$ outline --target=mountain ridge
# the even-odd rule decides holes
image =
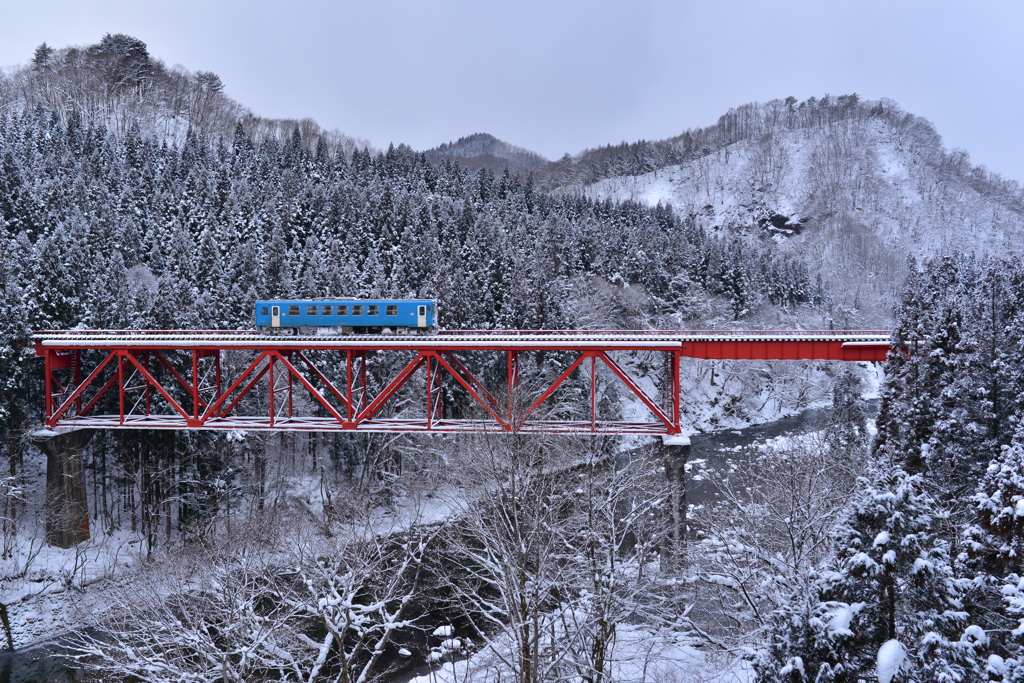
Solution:
[[[275,138],[284,143],[297,129],[305,140],[323,140],[351,154],[354,150],[372,148],[368,141],[323,128],[311,118],[293,119],[275,119],[258,116],[247,107],[225,94],[225,86],[218,75],[209,71],[192,71],[180,66],[170,67],[149,53],[146,43],[133,36],[107,33],[95,45],[55,48],[42,43],[29,63],[0,69],[0,115],[40,108],[53,114],[66,124],[72,117],[79,116],[89,123],[103,124],[107,133],[119,137],[131,134],[136,130],[175,143],[183,143],[190,131],[230,141],[241,123],[250,135],[262,138]]]

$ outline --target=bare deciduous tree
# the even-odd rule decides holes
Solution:
[[[487,652],[492,666],[521,683],[561,680],[608,681],[618,624],[630,620],[657,628],[684,616],[659,575],[658,549],[665,529],[657,509],[663,498],[663,477],[650,462],[619,460],[596,439],[583,448],[570,442],[516,435],[464,440],[458,459],[462,507],[448,529],[445,581],[456,605],[463,610]]]
[[[207,549],[195,557],[183,556],[167,562],[162,571],[142,571],[113,596],[112,608],[70,642],[71,656],[89,670],[114,677],[128,677],[149,683],[275,680],[312,682],[363,683],[380,679],[390,668],[382,661],[396,635],[415,627],[407,612],[417,595],[423,555],[430,538],[416,532],[385,534],[373,531],[366,519],[326,540],[319,532],[322,525],[275,517],[276,524],[288,528],[274,544],[255,529],[238,529],[235,541],[216,549],[211,558]]]
[[[719,501],[696,513],[694,521],[702,542],[693,545],[693,576],[695,580],[695,618],[706,635],[720,642],[731,639],[756,637],[774,608],[784,603],[802,581],[809,581],[812,568],[832,552],[832,531],[853,493],[860,466],[853,455],[841,458],[822,437],[806,436],[787,448],[764,450],[744,464],[741,470],[725,473],[715,481]]]
[[[163,572],[141,572],[114,597],[111,609],[88,630],[81,631],[69,645],[72,657],[89,670],[112,677],[130,677],[150,683],[221,681],[225,683],[248,681],[272,674],[284,680],[304,680],[303,672],[309,668],[310,652],[299,640],[293,626],[298,610],[282,599],[282,580],[266,555],[255,548],[246,548],[203,563],[170,562]]]

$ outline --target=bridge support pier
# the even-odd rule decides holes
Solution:
[[[663,567],[670,570],[680,568],[685,559],[687,522],[686,471],[686,466],[690,453],[690,439],[684,435],[663,436],[662,457],[669,488],[667,519],[668,526],[665,545],[663,546],[661,559]]]
[[[30,435],[31,442],[47,456],[47,469],[45,503],[45,539],[48,544],[62,548],[69,548],[90,538],[89,516],[84,467],[81,452],[95,431],[87,428],[63,432],[43,430]]]

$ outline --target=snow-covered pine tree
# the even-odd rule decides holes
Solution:
[[[826,432],[826,437],[836,448],[849,453],[865,435],[867,414],[861,404],[862,383],[856,374],[848,368],[843,368],[834,379],[832,387],[833,397],[833,408],[830,422]]]
[[[855,637],[849,626],[853,617],[862,605],[823,600],[821,593],[821,576],[812,572],[807,582],[798,586],[791,594],[788,601],[770,615],[766,643],[753,662],[756,680],[761,683],[830,683],[857,679],[857,661],[851,661],[851,653],[847,643]]]
[[[127,272],[120,251],[114,250],[104,264],[103,277],[94,279],[85,305],[86,311],[86,323],[93,329],[125,329],[130,327],[131,298]]]
[[[991,462],[978,487],[978,491],[974,497],[978,522],[981,528],[996,540],[993,550],[1006,573],[1024,573],[1024,426],[1020,426],[1011,446],[1005,446],[1000,456]]]
[[[20,282],[21,276],[20,270],[22,250],[18,249],[15,241],[0,233],[0,249],[8,258],[0,259],[0,296],[5,303],[0,309],[0,366],[5,370],[0,376],[0,444],[26,417],[26,397],[30,388],[26,381],[32,360],[28,346],[28,312],[25,308],[25,299]]]
[[[991,371],[979,362],[978,343],[973,331],[968,311],[975,307],[976,288],[974,282],[977,272],[973,258],[954,255],[930,262],[927,271],[930,286],[926,296],[937,303],[932,313],[928,337],[922,358],[924,371],[921,381],[929,395],[931,425],[926,443],[925,463],[936,482],[945,490],[957,497],[972,490],[974,483],[984,470],[989,458],[978,450],[986,435],[985,378]]]
[[[260,291],[262,297],[271,298],[289,297],[292,293],[293,286],[290,263],[290,254],[286,244],[284,231],[280,225],[274,225],[270,241],[261,245],[261,271],[263,275]]]
[[[79,298],[76,277],[69,264],[69,254],[73,246],[67,236],[63,226],[49,236],[36,241],[31,266],[32,277],[25,292],[30,327],[37,330],[56,329],[69,329],[75,327],[81,318],[82,306]]]
[[[951,491],[967,477],[980,473],[973,450],[978,434],[984,432],[983,391],[979,389],[976,344],[965,318],[965,310],[974,305],[964,275],[972,271],[969,261],[955,255],[927,262],[922,270],[911,260],[897,327],[893,332],[893,348],[886,365],[886,388],[883,394],[875,451],[886,455],[894,463],[901,463],[911,472],[932,471]]]
[[[874,451],[893,462],[905,461],[910,471],[919,471],[924,465],[920,447],[927,435],[926,401],[919,377],[920,356],[925,328],[925,304],[922,299],[923,277],[914,259],[909,259],[908,274],[901,301],[898,321],[892,332],[892,347],[885,365],[886,382],[881,401]]]
[[[767,652],[757,661],[759,681],[851,682],[874,676],[880,650],[887,642],[899,641],[907,656],[894,681],[977,681],[985,667],[981,652],[988,639],[983,629],[970,624],[961,599],[970,582],[955,577],[949,555],[949,544],[938,533],[947,515],[925,488],[923,478],[894,469],[860,481],[860,490],[845,521],[835,530],[839,553],[832,571],[822,571],[814,589],[816,596],[806,606],[790,607],[779,613]]]
[[[971,611],[981,616],[987,631],[1000,635],[994,642],[989,660],[991,679],[1017,683],[1024,680],[1024,582],[1020,579],[1024,572],[1024,427],[1019,427],[1012,444],[1003,448],[1001,454],[990,463],[974,497],[976,523],[968,527],[965,533],[963,559],[966,567],[976,574],[968,597]]]

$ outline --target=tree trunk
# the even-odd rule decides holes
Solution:
[[[62,548],[69,548],[90,538],[89,515],[84,467],[81,452],[93,435],[94,431],[84,429],[61,433],[46,430],[32,434],[30,439],[47,457],[47,477],[45,507],[45,536],[48,544]]]

